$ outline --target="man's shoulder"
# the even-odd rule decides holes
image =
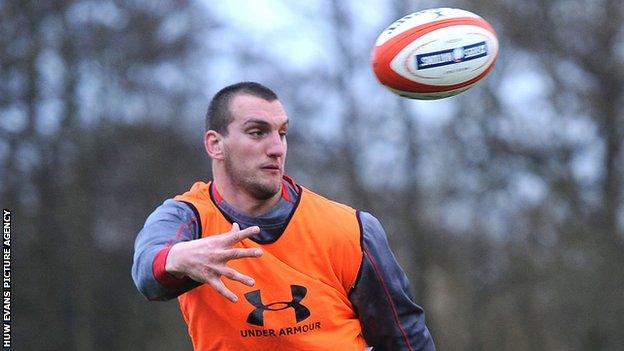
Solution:
[[[210,182],[197,181],[191,186],[189,190],[173,198],[177,200],[181,199],[194,200],[198,200],[205,201],[210,200]]]
[[[180,222],[186,222],[195,215],[191,207],[189,207],[187,203],[170,198],[171,199],[166,199],[163,203],[156,207],[148,217],[146,221],[146,225],[157,222],[161,221]]]
[[[314,201],[339,211],[345,211],[351,213],[357,212],[356,209],[348,205],[329,198],[325,196],[315,192],[305,187],[302,187],[304,196],[306,196],[309,200]]]

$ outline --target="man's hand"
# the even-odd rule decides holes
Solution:
[[[251,257],[258,257],[262,255],[262,250],[258,248],[232,248],[235,244],[260,232],[260,227],[254,226],[241,230],[235,222],[230,231],[226,233],[178,243],[172,246],[168,254],[165,266],[166,271],[178,277],[187,276],[196,281],[209,284],[222,295],[233,302],[237,302],[238,297],[224,285],[220,278],[223,276],[229,279],[237,281],[252,287],[255,283],[253,278],[242,274],[226,265],[229,260]]]

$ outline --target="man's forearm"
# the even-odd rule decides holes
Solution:
[[[135,250],[132,274],[134,281],[139,291],[150,300],[167,300],[176,297],[200,284],[182,275],[177,276],[167,272],[166,266],[167,258],[173,245],[180,242],[197,239],[198,235],[197,230],[197,219],[193,211],[184,203],[172,200],[168,200],[151,214],[137,237],[135,244]]]

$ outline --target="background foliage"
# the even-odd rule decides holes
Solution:
[[[619,350],[624,344],[624,23],[624,3],[618,0],[310,1],[220,2],[181,0],[153,1],[85,0],[37,1],[0,1],[0,197],[3,207],[13,210],[16,246],[14,264],[14,334],[16,350],[172,350],[191,349],[176,303],[146,302],[135,289],[129,275],[134,239],[148,213],[166,198],[185,191],[194,180],[210,178],[209,163],[200,146],[207,100],[222,86],[242,80],[257,80],[276,89],[293,121],[287,171],[301,183],[328,196],[376,214],[383,222],[394,250],[411,279],[414,295],[425,311],[439,350]],[[501,54],[493,72],[476,87],[456,97],[434,102],[411,101],[394,96],[377,83],[369,67],[370,50],[376,37],[387,24],[409,12],[442,5],[474,11],[490,21],[500,35]]]

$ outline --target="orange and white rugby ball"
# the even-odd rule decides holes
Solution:
[[[412,13],[394,22],[378,36],[372,52],[372,64],[375,75],[382,84],[397,94],[410,98],[428,100],[444,98],[458,94],[468,89],[485,77],[492,68],[497,57],[499,46],[497,36],[491,25],[481,17],[469,11],[451,8],[437,8]]]

